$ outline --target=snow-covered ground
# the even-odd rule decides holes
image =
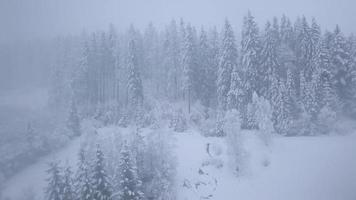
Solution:
[[[192,199],[237,200],[235,199],[254,200],[266,199],[271,200],[322,200],[356,200],[356,135],[321,137],[282,137],[274,138],[270,148],[263,147],[253,135],[248,136],[244,147],[247,151],[247,170],[237,177],[228,166],[226,156],[226,149],[222,148],[222,154],[213,156],[209,160],[222,161],[223,167],[219,169],[215,167],[205,167],[201,164],[210,157],[206,152],[206,144],[211,143],[223,147],[224,140],[217,138],[202,138],[196,134],[184,133],[177,136],[179,145],[177,150],[179,162],[178,170],[179,200]]]
[[[42,199],[42,195],[44,191],[46,184],[47,175],[46,171],[49,167],[49,163],[53,161],[59,161],[63,164],[67,164],[74,167],[76,163],[81,142],[81,138],[77,138],[69,143],[69,144],[59,151],[41,159],[36,163],[28,167],[17,174],[7,181],[3,190],[3,198],[6,200],[25,200],[24,195],[28,195],[30,193],[36,195],[36,199]]]
[[[232,200],[240,199],[249,200],[259,199],[272,200],[320,200],[356,200],[356,135],[317,137],[275,137],[269,147],[264,146],[254,134],[245,134],[244,148],[247,153],[245,157],[245,169],[237,176],[229,166],[225,142],[223,138],[208,138],[200,136],[197,132],[192,131],[184,133],[174,133],[176,143],[175,148],[177,159],[177,191],[179,200],[197,200],[201,199]],[[77,139],[69,144],[66,148],[59,152],[43,159],[36,164],[27,168],[15,176],[5,184],[3,195],[13,200],[17,200],[22,196],[21,191],[31,188],[35,191],[42,192],[45,185],[47,163],[54,159],[60,159],[64,162],[75,164],[79,147],[81,142]],[[206,152],[208,142],[210,155]]]

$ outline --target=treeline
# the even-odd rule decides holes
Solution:
[[[74,103],[83,117],[94,116],[108,123],[126,124],[131,123],[149,124],[147,115],[152,109],[152,99],[172,103],[185,102],[184,113],[190,114],[192,106],[199,102],[205,109],[216,113],[205,116],[205,118],[214,117],[217,122],[226,111],[236,109],[240,114],[242,128],[253,129],[258,127],[256,112],[253,100],[253,94],[271,107],[271,120],[277,133],[287,135],[319,133],[326,133],[331,124],[342,116],[355,117],[356,105],[356,64],[355,60],[356,44],[355,36],[345,36],[337,25],[334,31],[322,31],[315,19],[310,22],[304,17],[298,18],[293,24],[285,15],[280,19],[275,18],[261,29],[250,12],[244,17],[241,32],[241,41],[237,41],[234,31],[227,19],[220,33],[216,28],[198,29],[182,20],[178,22],[174,20],[162,30],[158,31],[152,23],[142,32],[131,26],[127,32],[118,33],[112,25],[108,31],[93,33],[63,41],[77,54],[70,54],[70,50],[64,48],[53,70],[51,101],[56,110]]]
[[[157,132],[149,133],[148,138],[144,139],[139,132],[134,132],[129,140],[122,138],[115,138],[115,144],[111,144],[106,141],[101,144],[97,142],[87,148],[84,145],[80,150],[76,170],[68,166],[62,167],[59,162],[51,162],[47,171],[48,174],[47,185],[44,198],[50,200],[103,200],[126,199],[138,200],[145,199],[175,199],[174,181],[175,173],[174,163],[170,153],[169,142],[165,133]]]

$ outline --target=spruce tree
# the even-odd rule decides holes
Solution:
[[[138,179],[137,168],[130,153],[129,148],[126,143],[125,143],[121,151],[121,157],[119,167],[120,165],[120,193],[119,195],[120,199],[125,200],[139,200],[143,199],[143,194],[141,191],[141,181]]]
[[[93,194],[94,190],[92,185],[92,181],[91,179],[89,165],[85,157],[85,152],[83,148],[81,148],[79,153],[79,157],[78,168],[76,176],[75,189],[77,196],[78,199],[83,200],[94,200]]]
[[[220,111],[226,111],[228,107],[228,93],[230,93],[230,102],[232,108],[236,106],[235,102],[236,100],[235,92],[235,88],[230,88],[231,84],[231,75],[234,69],[237,70],[237,48],[235,42],[235,37],[230,23],[226,19],[223,34],[221,52],[218,70],[217,83],[217,87],[218,103]]]
[[[97,147],[95,159],[93,164],[92,179],[93,195],[93,199],[98,200],[110,200],[111,198],[112,193],[111,189],[111,185],[109,182],[108,176],[107,176],[104,164],[104,156],[102,150],[101,150],[99,145],[97,145]]]
[[[63,194],[62,200],[74,200],[76,196],[74,190],[74,184],[72,174],[73,174],[70,168],[71,167],[66,167],[64,170],[63,182],[63,186],[62,190]]]
[[[278,58],[277,50],[278,46],[278,38],[276,30],[274,29],[273,28],[269,22],[267,22],[265,29],[265,33],[262,52],[261,53],[261,69],[260,73],[261,81],[260,79],[261,85],[259,92],[260,95],[267,99],[271,99],[271,93],[270,95],[273,80],[278,79],[279,70],[280,68],[280,64]],[[278,76],[276,77],[273,76]]]
[[[90,101],[89,96],[90,98],[90,85],[89,81],[90,79],[88,71],[89,66],[90,58],[89,59],[90,53],[89,45],[87,39],[88,38],[83,38],[83,42],[82,43],[80,60],[78,66],[73,70],[72,81],[71,85],[73,92],[73,100],[74,98],[76,103],[77,102],[83,105],[88,106],[89,106]],[[87,109],[83,111],[87,112]]]
[[[81,134],[81,129],[80,120],[78,114],[77,108],[75,103],[76,102],[72,101],[71,108],[68,119],[67,120],[67,126],[72,132],[74,136],[80,136]]]
[[[163,44],[163,51],[161,56],[163,56],[163,70],[157,71],[157,75],[161,77],[159,78],[164,80],[156,84],[162,85],[162,86],[166,85],[167,95],[169,99],[173,100],[177,100],[181,97],[180,92],[182,88],[182,82],[181,78],[182,72],[180,60],[180,51],[181,53],[180,44],[180,38],[178,28],[175,20],[173,20],[168,28],[167,28]],[[163,74],[167,72],[167,76]]]
[[[260,95],[262,81],[261,72],[263,69],[259,68],[260,56],[261,44],[259,38],[259,32],[258,27],[253,17],[249,11],[246,17],[244,17],[243,24],[242,36],[241,45],[241,66],[242,70],[245,74],[243,82],[244,82],[244,89],[247,93],[247,103],[251,102],[252,96],[252,92],[255,91]]]
[[[188,103],[188,113],[190,113],[192,97],[198,94],[200,88],[198,88],[198,84],[201,77],[200,76],[202,75],[196,76],[198,75],[197,71],[198,64],[197,66],[197,61],[196,48],[194,38],[194,33],[192,28],[189,24],[186,29],[186,36],[184,42],[185,45],[182,54],[183,52],[183,70],[184,82],[185,98],[187,99]]]
[[[36,135],[35,137],[35,133],[36,134],[34,130],[33,126],[31,122],[28,122],[27,127],[26,134],[26,138],[25,138],[27,143],[28,143],[30,149],[32,149],[34,147]]]
[[[289,127],[289,125],[290,121],[287,114],[287,107],[285,99],[286,90],[284,82],[280,80],[275,76],[273,76],[273,78],[271,88],[271,104],[273,112],[272,115],[272,119],[274,126],[275,131],[279,134],[286,135]]]
[[[138,54],[135,41],[131,40],[129,43],[129,51],[127,67],[128,72],[127,85],[128,106],[133,112],[133,118],[136,120],[141,110],[143,102],[143,89],[141,77],[140,73],[139,68]]]
[[[283,15],[281,19],[280,32],[280,34],[281,42],[288,46],[290,48],[294,47],[293,46],[293,40],[294,34],[290,19]]]
[[[200,72],[200,80],[199,80],[201,87],[199,94],[199,98],[205,107],[209,107],[212,99],[212,95],[215,88],[214,87],[215,83],[214,74],[215,73],[214,68],[213,58],[209,58],[212,54],[212,50],[208,42],[208,38],[207,34],[203,28],[201,32],[199,40],[199,58],[198,63],[199,67],[198,68]]]
[[[61,174],[59,164],[55,162],[51,162],[53,163],[50,163],[49,168],[46,173],[50,176],[49,177],[47,180],[48,184],[45,191],[45,199],[48,200],[62,200],[63,196],[63,178]]]
[[[331,49],[331,60],[333,72],[333,77],[338,94],[339,98],[345,100],[351,99],[350,98],[350,87],[352,87],[352,78],[350,69],[351,69],[350,65],[352,60],[350,54],[349,50],[347,47],[347,43],[345,38],[338,25],[333,33],[333,37]]]

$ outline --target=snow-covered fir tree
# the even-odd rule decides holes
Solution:
[[[50,162],[49,168],[47,171],[47,173],[49,176],[47,180],[48,184],[45,191],[45,199],[48,200],[62,200],[63,196],[63,178],[61,174],[61,170],[58,163],[54,162],[52,162],[51,164]]]
[[[233,70],[237,70],[237,50],[235,38],[233,30],[228,20],[226,20],[223,31],[221,51],[219,65],[218,69],[217,84],[217,89],[218,103],[219,109],[223,111],[227,110],[228,104],[228,94],[230,90],[234,90],[235,88],[231,89],[231,78]],[[236,104],[236,99],[235,95],[237,95],[232,93],[230,102],[234,107]]]
[[[265,33],[262,52],[261,53],[261,69],[259,75],[261,77],[260,84],[261,84],[258,95],[259,94],[268,99],[271,99],[271,93],[270,95],[272,83],[272,81],[279,77],[275,77],[273,76],[278,76],[280,67],[280,63],[279,62],[277,52],[278,54],[278,39],[277,30],[273,28],[271,24],[268,21],[265,28]]]
[[[64,170],[63,175],[63,181],[62,196],[63,194],[62,200],[72,200],[76,198],[74,187],[74,181],[72,175],[73,177],[73,172],[72,172],[70,167],[66,167]]]
[[[94,189],[92,185],[91,174],[90,175],[91,172],[89,164],[86,158],[84,149],[82,147],[79,152],[79,156],[78,167],[76,174],[75,183],[75,188],[76,194],[78,199],[85,200],[93,200],[93,195]]]
[[[186,29],[185,40],[184,38],[183,59],[183,67],[184,93],[185,98],[187,101],[188,109],[187,109],[189,114],[191,109],[191,104],[194,96],[198,96],[198,94],[200,89],[198,84],[202,82],[199,80],[203,77],[200,73],[199,75],[200,69],[198,68],[197,59],[196,46],[194,36],[194,32],[191,26],[192,25],[187,25]]]
[[[127,63],[128,76],[127,83],[127,93],[128,105],[134,115],[135,119],[139,113],[143,103],[143,90],[142,81],[139,69],[139,65],[137,48],[134,39],[129,42],[129,52]]]
[[[201,101],[204,106],[209,107],[214,89],[215,89],[214,74],[215,73],[213,60],[208,57],[211,55],[212,51],[210,45],[209,47],[208,38],[206,31],[202,28],[199,39],[198,50],[198,62],[197,60],[200,77],[199,75],[200,81],[199,79],[200,85],[199,100]]]
[[[81,129],[80,120],[77,109],[76,103],[73,100],[71,107],[68,119],[67,120],[67,126],[72,132],[74,136],[80,136],[81,134]]]
[[[290,19],[285,15],[283,15],[281,19],[280,28],[280,36],[281,42],[285,44],[290,48],[294,47],[293,46],[293,40],[294,34],[292,25]]]
[[[139,200],[143,199],[143,194],[141,190],[142,185],[141,184],[141,180],[139,180],[137,172],[137,168],[136,163],[135,163],[131,154],[127,143],[125,142],[120,153],[121,155],[119,166],[120,166],[120,187],[119,198],[123,200]]]
[[[107,173],[106,172],[105,166],[104,155],[99,145],[97,145],[96,153],[92,171],[92,181],[93,195],[93,199],[98,200],[111,200],[112,190]]]

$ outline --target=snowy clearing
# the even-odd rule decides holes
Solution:
[[[248,167],[237,177],[229,166],[224,138],[203,137],[194,131],[182,133],[175,133],[175,151],[178,159],[176,183],[178,188],[178,200],[185,200],[208,199],[225,200],[243,199],[248,200],[270,199],[274,200],[285,199],[294,200],[313,200],[317,199],[330,200],[356,200],[356,153],[356,135],[321,137],[274,137],[270,148],[263,146],[253,133],[245,135],[246,141],[244,147],[247,153],[246,162]],[[27,168],[8,181],[3,192],[5,199],[20,200],[24,191],[31,189],[36,192],[39,199],[45,185],[47,164],[52,160],[59,160],[72,166],[76,163],[77,155],[82,139],[77,139],[57,153],[42,159],[37,163]],[[207,143],[211,146],[207,154]]]

